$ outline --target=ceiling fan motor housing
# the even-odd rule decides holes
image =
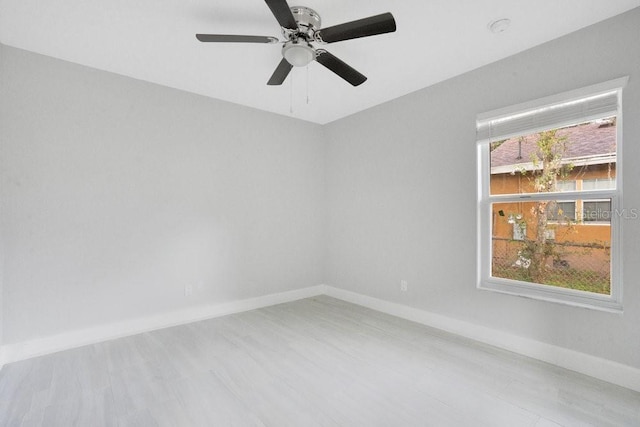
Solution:
[[[315,34],[321,25],[321,19],[318,13],[310,8],[302,6],[295,6],[290,8],[298,27],[298,31],[283,28],[283,34],[288,40],[283,46],[282,51],[283,57],[293,66],[301,67],[307,65],[316,58],[316,52],[314,47],[309,43],[315,39]]]
[[[296,22],[299,30],[297,34],[298,37],[302,36],[308,41],[314,40],[315,32],[321,28],[321,19],[318,13],[310,8],[302,6],[294,6],[290,8]]]

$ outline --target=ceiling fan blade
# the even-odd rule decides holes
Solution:
[[[275,43],[279,42],[279,39],[274,37],[262,36],[238,35],[209,34],[196,34],[197,39],[202,42],[228,42],[235,43],[233,42],[248,43]]]
[[[288,4],[287,4],[286,0],[265,0],[266,3],[271,10],[276,19],[281,27],[292,30],[297,30],[298,26]]]
[[[353,86],[357,86],[365,82],[367,78],[356,70],[338,58],[323,49],[318,49],[316,52],[316,61],[335,73]]]
[[[396,24],[393,15],[387,12],[382,14],[321,29],[315,34],[322,42],[329,43],[381,34],[392,32],[396,31]]]
[[[283,58],[279,64],[271,77],[266,85],[281,85],[284,81],[290,72],[293,67],[287,60]]]

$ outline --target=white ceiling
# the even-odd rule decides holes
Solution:
[[[263,0],[0,0],[0,43],[135,78],[321,124],[327,123],[487,64],[639,6],[640,0],[400,0],[290,0],[289,4],[311,7],[319,13],[324,27],[390,11],[397,21],[398,32],[325,45],[326,49],[368,77],[364,84],[354,88],[318,63],[294,69],[281,87],[267,86],[266,82],[281,59],[280,44],[235,44],[199,43],[194,33],[219,33],[276,36],[282,39],[279,26]],[[495,34],[487,30],[488,22],[506,17],[512,20],[511,26],[506,32]]]

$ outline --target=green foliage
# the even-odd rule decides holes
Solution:
[[[536,141],[537,150],[531,154],[531,159],[533,164],[537,169],[532,172],[534,179],[534,188],[539,192],[549,192],[556,191],[557,187],[556,185],[558,178],[563,179],[567,177],[573,168],[573,164],[566,164],[562,162],[567,148],[567,137],[557,135],[558,129],[540,132]]]
[[[581,269],[569,268],[567,269],[549,269],[546,275],[544,284],[565,288],[578,290],[608,295],[610,292],[610,281],[609,277],[594,271]],[[491,273],[496,277],[506,278],[508,279],[539,283],[533,280],[527,268],[510,266],[494,266],[494,271]]]
[[[548,223],[549,212],[556,208],[556,201],[539,201],[533,206],[528,217],[523,219],[518,224],[524,232],[529,228],[536,237],[532,239],[525,239],[525,245],[520,255],[529,261],[524,269],[523,274],[531,281],[538,283],[547,283],[548,270],[546,267],[548,258],[557,256],[555,245],[552,241],[548,241],[547,236],[550,227]],[[531,173],[530,179],[536,192],[557,192],[557,180],[566,178],[573,168],[573,164],[565,164],[563,160],[567,147],[567,137],[558,135],[558,128],[538,133],[536,141],[536,150],[531,153],[531,160],[535,168]]]

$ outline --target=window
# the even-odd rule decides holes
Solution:
[[[596,190],[615,189],[615,180],[612,178],[599,178],[601,179],[595,178],[597,179],[582,179],[582,190]]]
[[[576,201],[557,201],[549,206],[548,218],[550,221],[561,222],[566,222],[575,221],[576,217]]]
[[[576,221],[576,201],[558,201],[553,203],[548,206],[548,217],[549,221],[562,222]],[[576,190],[576,180],[557,180],[556,185],[556,191],[564,192]]]
[[[609,223],[611,219],[611,200],[598,200],[596,201],[583,201],[583,211],[582,215],[583,221],[588,222],[604,222]]]
[[[622,88],[628,79],[624,78],[479,115],[477,119],[478,151],[479,161],[478,288],[575,305],[614,311],[622,310],[620,274],[620,216],[622,201],[620,173],[621,117],[620,105]]]

